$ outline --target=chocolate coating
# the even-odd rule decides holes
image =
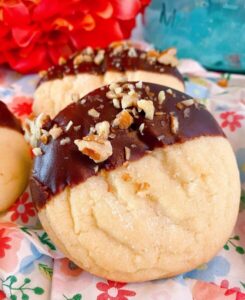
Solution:
[[[6,105],[6,104],[1,101],[0,102],[0,126],[3,127],[7,127],[13,129],[22,133],[23,132],[21,126],[20,122],[15,117],[9,110]]]
[[[60,65],[53,66],[47,70],[47,74],[43,77],[41,79],[38,84],[39,85],[44,82],[55,79],[60,79],[68,75],[73,75],[81,73],[103,74],[107,71],[113,71],[124,72],[128,70],[141,70],[167,74],[171,75],[177,78],[183,83],[183,79],[177,68],[173,67],[169,65],[164,65],[156,61],[155,62],[149,61],[146,57],[147,52],[139,49],[134,48],[136,53],[135,57],[130,56],[128,48],[123,50],[117,54],[113,54],[113,47],[109,47],[104,49],[105,50],[104,59],[102,63],[98,65],[93,60],[90,62],[83,62],[79,64],[75,65],[73,62],[74,58],[69,58],[64,64]],[[100,49],[93,49],[94,53],[93,58],[97,54]]]
[[[113,153],[108,159],[101,163],[97,164],[87,156],[80,152],[74,142],[77,139],[81,139],[89,134],[90,128],[100,121],[107,121],[111,124],[115,117],[121,110],[114,107],[111,100],[107,98],[106,94],[109,90],[108,86],[100,88],[90,93],[83,98],[87,101],[82,105],[79,101],[68,106],[57,115],[53,120],[48,122],[44,127],[45,130],[50,130],[55,123],[63,129],[63,134],[55,140],[50,138],[48,144],[40,144],[43,155],[36,157],[34,164],[32,180],[31,181],[31,190],[35,204],[38,209],[42,208],[50,198],[64,190],[67,186],[71,187],[77,185],[92,176],[96,175],[95,166],[99,165],[99,170],[112,170],[122,165],[126,161],[125,154],[125,147],[131,148],[131,155],[128,161],[134,161],[139,159],[149,151],[159,147],[163,147],[177,143],[181,143],[202,136],[224,136],[223,132],[211,114],[201,105],[196,103],[188,107],[188,115],[185,114],[183,110],[176,107],[177,102],[178,103],[191,97],[180,92],[160,85],[149,83],[144,83],[141,89],[135,88],[141,99],[149,99],[153,101],[156,113],[153,120],[146,119],[143,112],[139,113],[138,118],[134,118],[134,123],[127,129],[114,128],[110,130],[116,135],[113,139],[109,138],[113,149]],[[171,125],[171,115],[177,117],[179,128],[174,134]],[[159,104],[158,98],[158,94],[161,90],[165,91],[166,98],[162,104]],[[93,108],[100,112],[100,116],[96,118],[88,115],[88,111]],[[65,128],[69,121],[73,121],[73,126],[65,133]],[[59,144],[61,140],[68,137],[71,141],[64,145]],[[142,135],[138,127],[143,123],[145,124],[143,133]],[[77,131],[73,128],[79,125],[82,127]]]

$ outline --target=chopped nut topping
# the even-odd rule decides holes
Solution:
[[[39,156],[42,155],[42,151],[41,148],[37,147],[35,148],[33,148],[32,151],[35,156]]]
[[[47,144],[48,140],[48,135],[47,134],[43,134],[40,139],[43,144]]]
[[[92,62],[92,57],[89,55],[83,55],[83,58],[84,62]]]
[[[116,136],[116,134],[114,133],[110,133],[109,136],[109,138],[114,139]]]
[[[165,95],[165,90],[164,92],[163,90],[159,92],[158,96],[158,100],[159,104],[162,104],[165,100],[166,96]]]
[[[142,99],[138,101],[137,102],[138,109],[139,108],[143,110],[145,114],[145,118],[150,119],[148,120],[153,120],[154,113],[155,109],[154,106],[153,101],[149,100],[146,100]]]
[[[73,125],[73,121],[70,120],[66,126],[65,129],[66,132],[69,131],[69,130],[72,126]]]
[[[99,169],[99,166],[97,164],[94,168],[95,173],[97,173]]]
[[[132,58],[135,57],[137,57],[137,53],[135,49],[136,48],[131,47],[128,51],[128,56]]]
[[[108,138],[110,131],[110,125],[108,121],[102,121],[104,122],[100,122],[95,125],[95,128],[98,135],[106,139]]]
[[[164,112],[160,111],[154,113],[156,114],[154,115],[159,116],[164,115]]]
[[[122,110],[116,117],[113,121],[112,127],[119,127],[121,129],[126,129],[130,127],[133,122],[133,118],[127,110]]]
[[[46,70],[42,70],[37,74],[41,77],[42,77],[46,76],[48,72]]]
[[[79,102],[83,105],[86,103],[86,99],[83,99]]]
[[[118,87],[118,84],[114,82],[110,84],[109,87],[110,90],[113,91]]]
[[[74,65],[78,65],[84,61],[83,55],[81,54],[77,54],[79,55],[75,56],[74,60],[73,58],[73,63]]]
[[[166,90],[166,92],[172,95],[173,93],[172,88],[171,90],[170,88]]]
[[[80,152],[81,152],[85,155],[86,155],[97,163],[105,161],[109,157],[113,154],[111,142],[107,140],[96,135],[90,135],[85,137],[81,140],[75,140],[74,142],[77,146]]]
[[[137,104],[137,102],[139,98],[138,99],[138,94],[136,93],[134,93],[130,95],[128,94],[123,95],[121,102],[122,108],[124,109],[132,106],[136,106]]]
[[[127,147],[123,148],[125,149],[125,159],[128,160],[130,159],[131,153],[131,149]]]
[[[61,65],[62,65],[66,63],[66,59],[64,57],[60,57],[58,61],[58,64]]]
[[[54,140],[58,138],[63,132],[62,128],[59,127],[55,124],[49,131],[49,133]]]
[[[94,118],[98,118],[100,115],[100,113],[96,110],[93,108],[88,111],[88,115]]]
[[[176,117],[174,113],[170,113],[170,124],[172,133],[176,134],[179,128],[179,124],[177,116]]]
[[[145,124],[143,123],[139,126],[139,130],[141,134],[142,136],[143,134],[143,132]]]
[[[95,64],[99,65],[103,62],[105,53],[105,50],[101,49],[101,51],[100,49],[94,59]]]
[[[175,48],[170,48],[160,53],[160,54],[158,58],[158,62],[165,65],[169,65],[173,67],[176,67],[178,64],[178,60],[175,55],[176,55],[177,52]]]
[[[110,99],[117,98],[117,96],[114,91],[110,91],[112,90],[108,91],[106,94],[106,97]]]
[[[180,102],[183,104],[183,105],[188,107],[189,106],[193,105],[194,103],[194,99],[188,99]]]
[[[113,101],[113,106],[118,109],[120,108],[120,103],[118,99],[116,98],[114,98]]]
[[[25,137],[26,139],[30,144],[33,148],[37,146],[38,141],[41,137],[42,134],[41,129],[42,127],[49,118],[49,116],[43,113],[41,113],[37,118],[33,120],[27,119],[24,125],[25,133]]]
[[[93,55],[94,51],[92,47],[89,46],[87,47],[83,50],[83,53],[89,55]]]
[[[65,138],[64,138],[60,141],[60,145],[62,145],[62,146],[70,143],[71,141],[72,140],[68,137]]]
[[[122,88],[120,87],[116,87],[114,90],[117,95],[121,94],[122,92]]]
[[[135,85],[137,89],[138,87],[140,90],[143,86],[143,85],[142,81],[138,81]]]
[[[184,108],[184,118],[189,118],[190,114],[190,108],[186,108],[185,110]]]
[[[161,135],[156,138],[160,141],[164,140],[165,136],[163,135]]]
[[[74,128],[74,131],[79,131],[81,129],[81,125],[76,126],[72,127]]]

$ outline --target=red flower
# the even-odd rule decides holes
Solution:
[[[21,218],[21,219],[23,223],[27,223],[29,219],[29,217],[31,217],[35,216],[35,212],[33,203],[32,202],[28,202],[29,195],[26,191],[9,210],[9,211],[14,213],[11,215],[11,219],[12,221],[16,221],[17,219]]]
[[[6,299],[6,295],[1,289],[0,291],[0,300],[2,300]]]
[[[245,293],[243,293],[239,290],[241,289],[237,287],[231,288],[229,288],[229,284],[228,280],[222,280],[221,285],[220,283],[220,287],[226,289],[226,291],[224,295],[227,296],[234,294],[236,295],[236,296],[235,300],[245,300]]]
[[[62,273],[66,275],[75,277],[79,275],[83,272],[83,270],[77,266],[71,261],[67,258],[64,258],[60,260],[60,269]]]
[[[135,24],[136,15],[143,10],[150,0],[76,0],[65,1],[53,0],[18,0],[12,1],[4,0],[0,2],[0,36],[1,40],[0,49],[0,63],[7,63],[14,69],[23,73],[40,70],[58,62],[59,57],[66,57],[85,46],[105,46],[109,43],[115,40],[120,40],[129,37],[131,31]]]
[[[223,119],[222,124],[221,122],[221,127],[224,128],[228,126],[228,127],[231,131],[235,131],[236,129],[241,127],[241,122],[239,121],[245,119],[245,117],[242,115],[235,113],[237,112],[231,111],[227,111],[229,112],[224,112],[220,114],[220,118]]]
[[[28,116],[32,113],[32,105],[33,99],[29,97],[21,96],[16,96],[18,97],[14,97],[12,103],[10,104],[10,108],[11,110],[17,117],[24,118]]]
[[[9,249],[12,247],[9,244],[9,243],[11,240],[11,238],[7,236],[4,236],[5,230],[3,227],[1,230],[0,228],[0,258],[3,258],[5,255],[5,250]]]
[[[126,284],[127,283],[121,283],[108,280],[107,283],[101,282],[97,283],[96,288],[103,292],[97,298],[97,300],[128,300],[128,297],[131,297],[136,295],[136,293],[134,291],[122,289]]]

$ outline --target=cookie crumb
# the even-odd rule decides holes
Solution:
[[[41,156],[42,155],[42,151],[41,148],[37,147],[36,147],[32,149],[33,154],[36,156]]]

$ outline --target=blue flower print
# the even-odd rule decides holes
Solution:
[[[216,256],[215,258],[206,264],[190,272],[184,274],[184,278],[188,278],[197,279],[205,281],[214,281],[216,277],[221,277],[225,276],[229,273],[230,269],[230,264],[224,257],[220,256]]]

